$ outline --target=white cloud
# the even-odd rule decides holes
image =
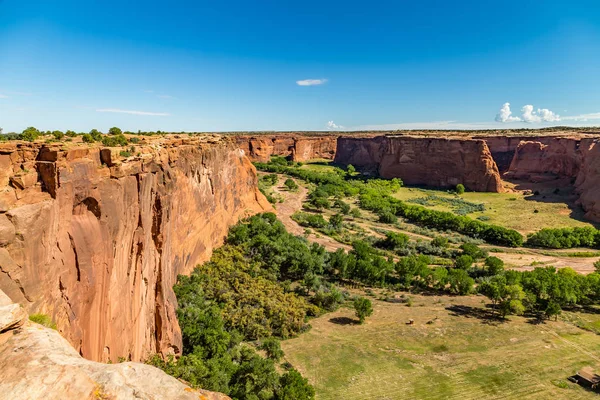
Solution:
[[[542,121],[549,122],[557,122],[561,120],[560,116],[551,111],[547,109],[538,109],[538,113],[542,120]]]
[[[522,109],[522,117],[523,121],[529,123],[552,122],[556,122],[560,121],[560,116],[551,111],[547,109],[538,109],[535,112],[533,105],[525,105]]]
[[[521,108],[521,117],[513,116],[510,107],[510,103],[507,102],[503,104],[499,112],[495,117],[495,121],[500,123],[517,122],[535,123],[548,122],[556,122],[561,121],[561,117],[559,115],[548,109],[539,109],[535,110],[533,105],[526,105]]]
[[[328,121],[327,126],[328,129],[334,130],[339,129],[343,129],[344,127],[340,125],[335,124],[334,121]]]
[[[8,96],[1,94],[0,95],[0,99],[5,99],[9,97],[10,96]]]
[[[586,121],[591,120],[595,120],[600,119],[600,112],[596,112],[598,113],[580,114],[582,115],[572,116],[566,116],[561,119],[565,120]]]
[[[306,79],[304,80],[300,80],[296,81],[297,85],[302,86],[308,86],[321,85],[327,82],[327,79]]]
[[[503,104],[503,105],[499,112],[496,116],[495,121],[504,123],[507,122],[517,122],[522,120],[518,117],[516,117],[512,116],[512,113],[510,107],[510,103],[507,102]]]
[[[151,112],[139,111],[130,110],[114,109],[96,109],[97,112],[118,113],[129,114],[134,115],[155,116],[170,116],[170,114],[166,113]]]

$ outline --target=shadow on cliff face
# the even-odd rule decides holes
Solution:
[[[577,202],[579,197],[573,184],[574,180],[570,178],[545,177],[538,182],[513,179],[503,176],[505,183],[517,190],[530,192],[530,195],[526,195],[525,200],[534,202],[547,203],[558,203],[565,204],[569,210],[569,217],[576,220],[593,224],[596,228],[600,228],[600,224],[596,223],[585,218],[585,211]]]

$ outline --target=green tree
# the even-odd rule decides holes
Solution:
[[[82,135],[82,141],[86,143],[94,143],[95,141],[92,136],[92,135],[86,133]]]
[[[347,171],[349,175],[353,175],[356,171],[355,167],[353,165],[349,164],[348,165],[346,168],[346,172]]]
[[[366,317],[371,316],[373,312],[372,304],[370,300],[366,298],[361,297],[357,297],[354,301],[353,306],[354,304],[355,314],[359,319],[360,324],[364,323]]]
[[[122,130],[120,128],[116,127],[113,127],[109,129],[108,134],[111,135],[118,135],[122,134]]]
[[[298,186],[294,180],[290,178],[289,178],[285,180],[284,185],[286,186],[288,190],[292,191],[298,189]]]
[[[450,286],[450,290],[455,294],[466,295],[472,292],[474,283],[474,280],[470,277],[466,271],[462,269],[458,269],[454,268],[449,270],[448,277],[448,281]]]
[[[460,195],[464,194],[465,190],[465,186],[462,184],[458,184],[456,187],[455,192],[459,195]]]
[[[504,261],[497,257],[492,256],[486,258],[485,263],[488,269],[488,275],[496,275],[500,273],[504,270]]]
[[[309,384],[307,379],[303,377],[297,370],[293,369],[280,377],[279,382],[279,388],[276,392],[276,400],[313,400],[315,397],[315,392],[313,387]]]
[[[27,141],[32,142],[36,140],[41,134],[39,130],[37,128],[33,127],[27,127],[21,134],[21,139]]]
[[[562,311],[560,306],[557,302],[551,301],[550,301],[544,312],[545,316],[549,319],[553,316],[555,317],[555,320],[557,320],[558,316]]]
[[[330,217],[330,218],[329,222],[332,228],[337,231],[341,231],[343,226],[343,215],[338,213]]]
[[[317,197],[313,199],[312,198],[311,203],[312,205],[319,210],[326,209],[328,209],[330,205],[329,200],[326,198],[321,197]]]
[[[102,141],[102,133],[100,132],[96,129],[92,129],[89,133],[94,140],[95,141]]]
[[[53,135],[55,139],[59,140],[63,138],[64,137],[64,133],[63,132],[59,130],[56,130],[52,132],[52,136]]]
[[[71,130],[67,130],[65,133],[66,136],[69,137],[76,137],[77,135],[77,133],[75,131]]]
[[[596,273],[600,273],[600,260],[598,261],[597,261],[592,265],[594,265],[595,271]]]

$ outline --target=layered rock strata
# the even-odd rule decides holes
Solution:
[[[336,151],[337,141],[337,136],[323,136],[281,135],[258,135],[254,136],[236,136],[236,140],[238,144],[245,152],[252,161],[263,162],[268,162],[271,156],[276,156],[291,157],[292,160],[301,162],[313,159],[333,159]]]
[[[8,142],[0,147],[0,289],[31,311],[51,315],[61,333],[84,358],[98,361],[141,360],[153,353],[180,353],[181,336],[175,313],[176,299],[172,290],[178,274],[188,274],[199,263],[208,259],[213,248],[221,244],[230,225],[247,215],[271,208],[258,190],[256,172],[250,162],[231,140],[209,135],[182,139],[171,136],[136,145],[132,155],[122,152],[123,148],[101,148],[96,145],[69,143],[53,145]]]
[[[503,187],[499,172],[485,141],[456,139],[411,137],[403,136],[381,136],[372,138],[340,137],[334,162],[346,165],[350,164],[361,169],[375,171],[384,178],[399,177],[408,185],[423,185],[435,187],[454,187],[458,184],[462,184],[472,191],[503,192]]]

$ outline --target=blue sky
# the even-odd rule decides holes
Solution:
[[[554,125],[600,125],[600,3],[585,0],[571,1],[359,1],[136,1],[0,0],[0,126],[6,131],[19,131],[30,125],[43,129],[105,130],[114,125],[126,129],[185,131],[467,128],[536,127]]]

